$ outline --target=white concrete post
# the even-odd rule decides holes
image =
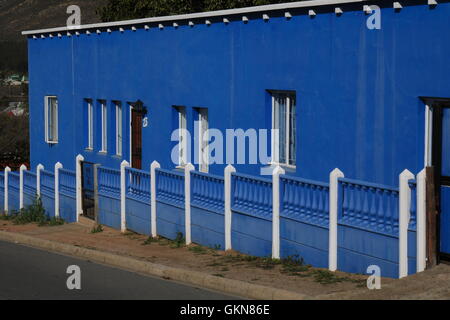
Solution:
[[[427,257],[426,256],[426,171],[424,168],[417,176],[416,198],[417,204],[417,231],[416,235],[417,241],[417,272],[422,272],[425,270]]]
[[[410,217],[411,191],[409,185],[409,181],[415,178],[413,174],[409,171],[405,169],[400,175],[399,182],[400,189],[399,196],[399,278],[407,277],[408,273],[408,228]]]
[[[121,232],[124,233],[126,232],[126,173],[125,169],[131,165],[128,162],[124,160],[121,164],[120,168],[121,176]]]
[[[37,168],[36,169],[36,192],[38,197],[40,198],[41,196],[41,171],[44,170],[44,166],[42,164],[38,164]]]
[[[152,237],[156,238],[157,236],[157,227],[156,214],[157,216],[156,207],[156,168],[160,168],[160,164],[156,161],[152,161],[154,162],[151,165],[151,216],[151,233]]]
[[[285,174],[285,170],[278,166],[274,170],[272,176],[272,189],[273,197],[272,220],[272,259],[280,259],[280,184],[279,180],[280,175]]]
[[[344,173],[337,168],[330,173],[329,194],[329,270],[333,272],[337,270],[337,246],[338,236],[337,232],[338,216],[338,194],[339,186],[338,179],[344,177]]]
[[[195,170],[195,167],[190,163],[189,163],[184,167],[185,179],[185,233],[186,245],[188,245],[192,243],[191,232],[191,204],[190,206],[191,200],[191,175],[191,171]]]
[[[24,171],[28,170],[26,166],[22,164],[20,167],[20,182],[19,205],[19,209],[23,209],[24,207]]]
[[[79,220],[79,216],[83,214],[82,199],[82,162],[84,161],[84,157],[83,156],[79,154],[76,158],[76,213],[77,211],[76,217],[77,223]]]
[[[8,196],[9,190],[9,172],[11,172],[11,171],[10,167],[7,166],[4,170],[4,210],[6,215],[8,215],[9,209],[9,204],[8,199],[9,201],[9,194]]]
[[[232,248],[231,231],[232,221],[231,198],[232,197],[231,192],[231,185],[232,173],[236,173],[236,169],[230,164],[225,168],[224,177],[224,197],[225,229],[225,250],[231,250]]]
[[[63,165],[59,162],[58,161],[55,165],[54,172],[54,180],[55,178],[54,184],[55,184],[54,188],[55,194],[55,218],[59,218],[60,216],[60,205],[59,186],[59,169],[63,168]]]

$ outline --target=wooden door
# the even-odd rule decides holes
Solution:
[[[138,169],[142,169],[142,114],[140,111],[132,110],[131,125],[131,132],[132,136],[131,143],[132,162],[131,164],[133,168]]]

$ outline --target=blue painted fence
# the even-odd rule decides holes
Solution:
[[[126,225],[128,229],[141,234],[150,235],[151,233],[151,212],[150,203],[151,199],[150,186],[150,174],[143,171],[130,168],[126,168],[125,172],[126,174]]]
[[[338,269],[344,271],[355,273],[366,273],[367,267],[371,265],[378,265],[382,271],[382,276],[391,277],[398,277],[399,266],[399,189],[345,178],[339,180],[339,194],[338,229]]]
[[[241,174],[232,174],[231,179],[231,207],[233,215],[232,218],[232,247],[236,250],[248,254],[258,256],[271,256],[272,252],[272,180]]]
[[[121,171],[103,167],[98,167],[98,215],[99,223],[113,228],[120,229],[121,225],[121,204],[120,199],[121,195],[120,182],[120,172]]]
[[[9,198],[8,203],[9,207],[8,210],[11,214],[12,213],[19,211],[20,207],[20,177],[19,173],[15,172],[9,172],[8,177],[8,192]]]
[[[59,169],[59,191],[60,217],[69,223],[77,222],[76,221],[76,172],[64,169]]]
[[[329,186],[328,184],[297,178],[285,176],[280,176],[280,255],[284,258],[299,255],[304,259],[305,263],[324,268],[328,267],[329,201]]]
[[[174,171],[159,169],[155,169],[156,181],[156,197],[157,223],[158,234],[169,239],[175,239],[179,233],[185,234],[185,222],[184,183],[184,173],[179,171]]]
[[[23,171],[23,195],[24,207],[31,205],[36,200],[37,196],[37,178],[35,173],[30,171]]]
[[[41,198],[42,204],[45,209],[46,214],[50,217],[55,217],[55,178],[54,173],[46,170],[41,170],[40,173],[41,180],[40,181]]]
[[[356,180],[341,178],[338,182],[338,270],[365,274],[369,265],[376,265],[381,268],[382,276],[397,278],[399,267],[399,189],[393,187]],[[324,268],[328,268],[329,222],[329,184],[285,175],[280,175],[280,258],[296,256],[303,259],[305,263]],[[272,180],[233,172],[231,176],[231,200],[232,220],[231,231],[232,249],[251,255],[267,257],[272,255],[272,213],[273,189]],[[215,248],[225,248],[224,177],[191,171],[191,233],[193,242]],[[155,169],[157,234],[174,240],[180,232],[185,236],[185,180],[184,171]],[[125,209],[127,229],[146,235],[151,235],[151,179],[150,173],[130,168],[125,168]],[[121,229],[121,172],[110,168],[98,167],[98,196],[99,224]],[[65,221],[72,222],[76,221],[76,175],[73,171],[60,169],[60,215]],[[408,233],[408,274],[416,273],[416,227],[417,219],[416,196],[416,180],[410,180],[409,185],[411,191],[410,218]],[[41,170],[41,198],[46,212],[50,217],[54,216],[55,182],[54,172]],[[9,210],[14,211],[19,209],[20,175],[12,171],[9,175]],[[30,205],[36,194],[36,173],[24,170],[24,205]],[[0,175],[0,203],[3,204],[4,186],[4,176],[3,171]]]
[[[191,234],[193,242],[214,248],[225,248],[224,219],[224,178],[222,177],[193,171],[191,174]]]
[[[5,191],[4,184],[4,171],[0,172],[0,215],[4,210],[4,189]]]

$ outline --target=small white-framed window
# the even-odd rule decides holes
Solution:
[[[58,100],[56,96],[46,96],[45,99],[45,141],[50,144],[54,144],[58,143]]]
[[[273,131],[272,138],[272,151],[273,163],[292,167],[296,167],[296,99],[295,94],[291,93],[282,93],[278,92],[272,94],[272,127]]]
[[[107,107],[106,102],[101,102],[101,107],[100,105],[101,111],[101,148],[100,152],[106,153],[107,151]]]
[[[123,136],[123,132],[122,111],[122,107],[119,101],[115,103],[116,119],[116,155],[121,156],[122,156]]]
[[[94,129],[93,110],[93,104],[91,100],[88,100],[87,103],[87,149],[89,150],[93,150],[94,138]]]
[[[188,141],[187,132],[187,124],[186,111],[185,107],[175,107],[177,111],[178,115],[178,133],[179,137],[178,152],[178,164],[179,166],[183,166],[187,164],[188,160],[187,159],[187,139]]]
[[[208,147],[209,143],[208,128],[209,130],[208,115],[208,109],[204,108],[198,108],[199,120],[199,151],[198,149],[199,155],[199,172],[209,173],[209,152]]]

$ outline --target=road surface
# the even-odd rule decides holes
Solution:
[[[226,300],[238,298],[157,278],[142,275],[94,263],[88,261],[66,256],[24,246],[0,241],[0,300],[14,300],[31,299],[45,300],[49,299],[68,300],[77,300],[81,299],[94,300],[110,299],[115,300],[129,299],[148,300]],[[67,280],[73,273],[67,275],[67,268],[73,265],[80,267],[81,275],[81,290],[68,290],[67,285]]]

